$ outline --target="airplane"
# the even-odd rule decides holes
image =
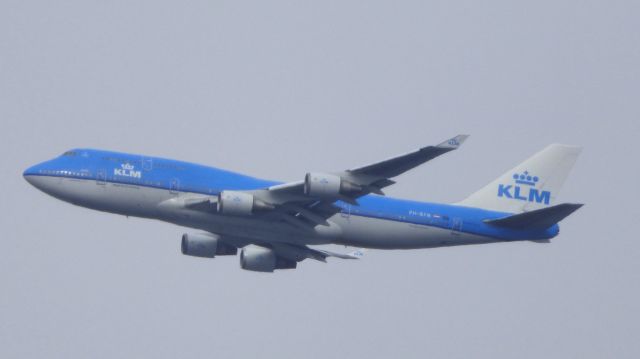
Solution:
[[[426,147],[376,163],[337,172],[308,172],[301,180],[285,183],[256,178],[213,167],[162,158],[84,148],[72,149],[53,159],[28,168],[22,175],[30,184],[49,195],[72,204],[104,212],[159,220],[198,230],[181,236],[181,253],[191,256],[209,258],[240,253],[240,268],[251,271],[264,272],[296,268],[299,262],[310,259],[326,262],[327,258],[360,259],[366,249],[414,249],[518,241],[548,242],[559,233],[558,223],[583,205],[572,203],[555,204],[558,193],[581,151],[581,147],[557,144],[550,145],[460,202],[451,204],[428,203],[387,197],[382,190],[395,183],[394,178],[424,163],[460,147],[468,135],[458,135],[439,144]],[[360,248],[350,253],[339,253],[311,247],[328,243]]]

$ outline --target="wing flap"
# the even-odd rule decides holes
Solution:
[[[333,257],[343,259],[359,259],[364,255],[364,250],[360,249],[349,253],[338,253],[325,250],[313,249],[305,245],[296,245],[288,243],[273,243],[271,246],[278,256],[294,261],[299,262],[305,259],[313,259],[318,261],[325,262],[328,257]]]

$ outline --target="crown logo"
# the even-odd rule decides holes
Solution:
[[[538,181],[539,181],[539,177],[535,176],[533,176],[527,171],[526,171],[521,174],[517,173],[513,175],[513,178],[517,184],[529,185],[530,186],[535,186]]]
[[[126,170],[130,170],[129,171],[134,169],[134,166],[128,163],[125,163],[121,165],[122,169]]]

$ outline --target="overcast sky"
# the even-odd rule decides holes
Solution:
[[[640,241],[637,235],[640,115],[640,4],[636,1],[359,1],[44,1],[6,0],[0,1],[0,149],[3,198],[0,205],[0,358],[478,358],[636,358],[640,356]],[[240,270],[237,258],[195,259],[180,255],[180,235],[189,230],[155,221],[121,217],[83,209],[48,197],[22,180],[23,169],[75,147],[92,147],[189,160],[276,180],[300,180],[308,170],[343,170],[437,142],[461,132],[472,135],[463,147],[398,178],[388,195],[427,201],[459,201],[551,142],[581,145],[585,148],[558,200],[587,205],[562,223],[561,234],[551,244],[515,243],[406,251],[371,251],[361,261],[302,262],[296,270],[267,275]]]

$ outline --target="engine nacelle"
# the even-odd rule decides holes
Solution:
[[[307,173],[304,182],[304,192],[305,194],[313,197],[334,199],[339,197],[342,195],[347,195],[351,193],[361,191],[362,187],[353,183],[346,181],[340,177],[335,175],[322,173]]]
[[[208,258],[213,258],[217,255],[233,255],[237,254],[237,248],[222,242],[218,236],[213,234],[207,234],[204,233],[200,234],[183,234],[181,244],[181,250],[184,255]]]
[[[276,269],[291,269],[296,268],[298,262],[278,257],[272,249],[255,245],[248,245],[242,249],[240,256],[240,265],[242,269],[260,272],[272,272]]]
[[[222,191],[218,197],[218,211],[223,214],[229,215],[248,216],[255,212],[275,209],[274,206],[255,198],[253,195],[248,193],[235,191]]]

